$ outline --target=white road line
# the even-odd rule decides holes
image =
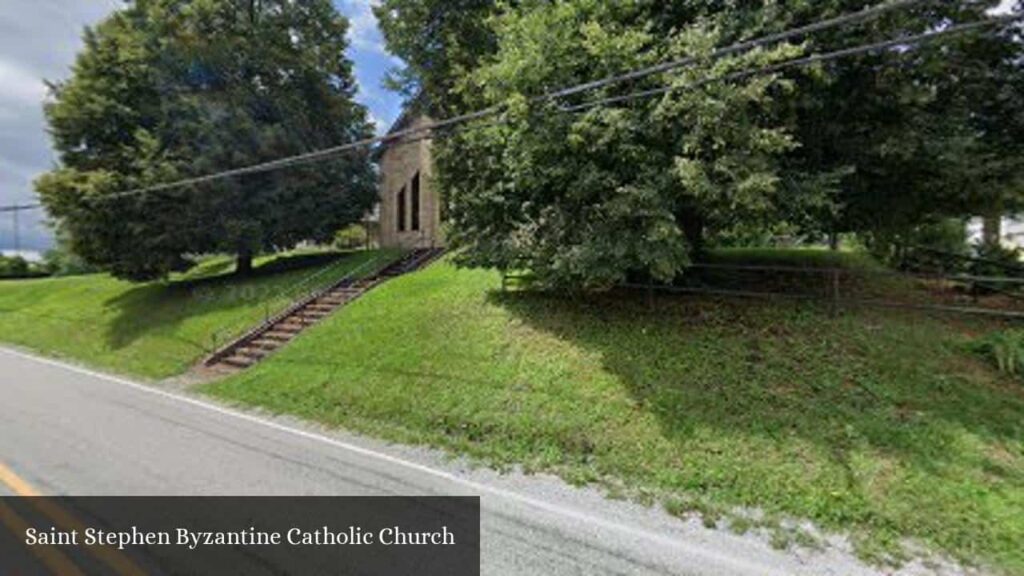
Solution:
[[[64,362],[0,346],[0,352],[128,387],[140,391],[267,427],[326,444],[361,455],[406,468],[461,485],[476,492],[489,494],[593,526],[654,542],[680,551],[691,556],[703,558],[718,566],[727,566],[745,573],[786,576],[764,564],[746,561],[638,527],[626,525],[501,488],[490,486],[414,462],[365,448],[323,435],[288,426],[236,410],[177,393],[170,392],[119,377],[99,372]]]

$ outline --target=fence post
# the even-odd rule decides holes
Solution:
[[[840,271],[837,269],[833,269],[831,273],[831,308],[830,312],[832,317],[836,317],[838,315],[838,311],[840,296]]]

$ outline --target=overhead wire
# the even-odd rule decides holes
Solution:
[[[280,169],[300,164],[320,161],[352,150],[399,141],[411,136],[417,136],[499,114],[506,108],[506,104],[498,104],[479,110],[461,114],[420,126],[398,130],[386,135],[370,137],[331,147],[243,167],[176,181],[140,187],[104,195],[102,199],[114,199],[167,190]],[[812,33],[858,23],[875,18],[885,13],[923,3],[932,0],[897,0],[864,9],[858,12],[824,20],[755,39],[743,41],[718,49],[709,55],[689,57],[631,71],[599,80],[575,85],[553,91],[527,99],[532,103],[544,102],[618,83],[686,67],[708,59],[717,59]]]
[[[586,102],[582,104],[559,108],[564,112],[575,112],[601,106],[661,95],[676,91],[696,89],[710,84],[743,79],[754,76],[768,75],[794,68],[804,67],[869,53],[924,44],[944,38],[977,30],[1010,23],[1024,19],[1024,13],[997,17],[986,20],[953,26],[940,30],[882,41],[809,56],[753,69],[743,70],[714,77],[710,77],[679,85],[668,85],[618,96],[614,96]]]
[[[736,43],[713,51],[706,56],[696,55],[674,60],[643,68],[624,74],[616,75],[553,92],[538,98],[538,100],[545,101],[581,93],[632,80],[691,66],[707,59],[715,60],[822,31],[851,24],[859,24],[879,17],[886,13],[907,8],[933,0],[898,0],[866,8],[858,12],[847,14],[761,37]]]
[[[394,131],[386,135],[369,137],[340,145],[229,170],[97,196],[97,200],[105,201],[192,186],[219,180],[266,172],[319,161],[353,150],[395,143],[403,144],[432,139],[435,132],[499,114],[506,107],[503,103],[423,125]],[[758,68],[705,78],[681,85],[668,85],[559,108],[562,112],[576,112],[592,108],[660,95],[679,90],[693,89],[719,82],[725,82],[807,66],[872,52],[926,43],[955,35],[1015,22],[1024,18],[1024,13],[1016,13],[958,25],[921,34],[893,39],[800,58]],[[718,49],[707,55],[688,57],[553,91],[528,99],[528,103],[546,102],[615,84],[691,66],[699,62],[713,61],[735,54],[821,31],[863,22],[898,9],[905,9],[931,0],[900,0],[875,6],[853,13],[817,22],[755,39],[743,41]],[[38,209],[40,204],[21,207],[0,207],[0,213],[17,210]]]
[[[6,213],[35,210],[43,207],[40,203],[34,203],[32,204],[12,205],[8,205],[0,206],[0,213]]]

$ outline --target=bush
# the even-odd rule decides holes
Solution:
[[[336,233],[334,243],[337,248],[344,250],[348,250],[360,248],[366,245],[366,228],[362,225],[358,224],[354,224]]]
[[[990,334],[976,341],[973,346],[974,351],[984,356],[992,362],[1001,372],[1015,375],[1020,374],[1024,367],[1024,329],[1011,329]]]
[[[99,271],[99,269],[87,263],[80,257],[71,252],[61,244],[58,248],[50,249],[44,256],[44,266],[46,271],[50,274],[56,276],[71,276],[89,274],[94,273]]]
[[[39,265],[31,263],[20,256],[13,256],[9,257],[0,255],[0,279],[19,279],[40,277],[48,275],[47,271]]]
[[[864,243],[873,256],[890,267],[907,271],[953,273],[965,271],[967,258],[970,254],[965,222],[959,219],[946,219],[941,221],[925,224],[906,230],[870,232],[863,237]]]
[[[976,257],[969,262],[967,271],[970,275],[980,277],[991,277],[1024,278],[1024,268],[1021,264],[1021,251],[1016,248],[1006,248],[997,244],[981,244],[976,249]],[[985,292],[1015,290],[1021,286],[1015,282],[976,282],[973,288],[975,292]]]
[[[9,278],[19,278],[27,276],[29,272],[29,266],[27,261],[23,258],[19,256],[8,257],[4,256],[0,256],[0,277]]]

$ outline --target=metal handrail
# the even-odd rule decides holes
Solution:
[[[324,288],[312,292],[300,300],[294,302],[273,316],[266,315],[264,321],[258,325],[246,331],[223,346],[214,350],[202,363],[207,366],[211,365],[230,355],[233,350],[250,342],[268,330],[272,326],[319,298],[349,282],[356,280],[354,277],[370,266],[379,262],[383,258],[379,256],[365,263],[352,270],[339,280]],[[320,271],[317,275],[322,274],[326,269]]]

